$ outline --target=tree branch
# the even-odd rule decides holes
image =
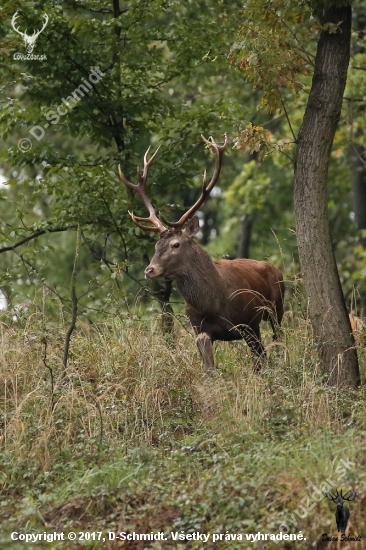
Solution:
[[[297,139],[294,132],[293,128],[291,124],[287,110],[283,99],[281,95],[282,94],[279,94],[280,96],[281,103],[284,110],[285,115],[293,137],[295,144],[297,141]]]
[[[66,231],[70,229],[74,229],[78,227],[74,224],[73,226],[69,226],[64,228],[50,228],[42,230],[41,229],[37,230],[33,233],[27,237],[19,241],[13,245],[6,247],[0,248],[0,253],[9,251],[13,251],[18,247],[38,237],[47,233],[50,233]]]

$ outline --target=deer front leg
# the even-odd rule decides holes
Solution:
[[[253,360],[253,369],[254,373],[258,374],[262,367],[263,362],[266,358],[265,350],[262,344],[259,326],[247,326],[244,332],[244,336],[247,343],[250,348],[252,354]]]
[[[213,347],[211,338],[208,334],[203,332],[198,335],[196,339],[196,343],[204,363],[204,367],[206,375],[211,376],[213,375],[214,367]]]

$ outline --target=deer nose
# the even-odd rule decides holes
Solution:
[[[154,273],[154,267],[152,267],[148,266],[145,270],[145,278],[151,278],[151,277]]]

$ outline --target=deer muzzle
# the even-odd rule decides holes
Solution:
[[[160,277],[163,275],[165,270],[163,266],[158,263],[153,263],[153,258],[150,264],[149,264],[145,270],[145,279],[153,279],[156,277]]]
[[[148,279],[153,277],[154,269],[153,267],[148,266],[145,270],[145,278]]]
[[[154,265],[150,264],[150,265],[146,267],[145,272],[145,277],[146,279],[150,279],[158,277],[162,275],[163,271],[163,269],[156,265]]]

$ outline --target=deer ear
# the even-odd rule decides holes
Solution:
[[[197,234],[200,228],[199,223],[198,217],[196,216],[194,216],[188,223],[184,231],[187,236],[192,237]]]

